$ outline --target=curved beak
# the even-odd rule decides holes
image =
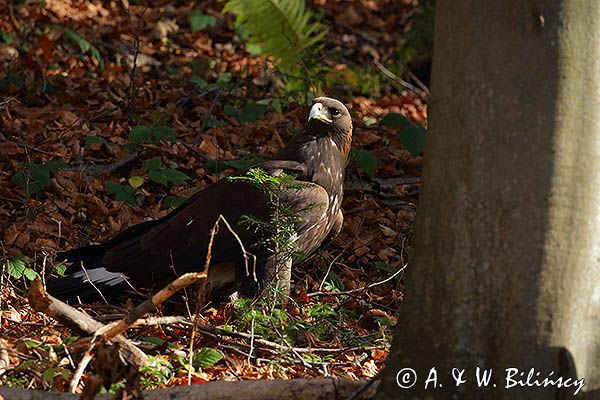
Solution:
[[[327,111],[326,107],[324,107],[322,103],[317,102],[311,107],[309,115],[309,121],[314,118],[314,119],[321,120],[321,121],[331,123],[332,121]]]

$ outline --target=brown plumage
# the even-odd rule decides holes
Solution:
[[[63,254],[63,258],[73,263],[67,270],[68,276],[52,280],[48,284],[49,292],[62,299],[89,301],[102,299],[99,293],[108,301],[120,298],[129,287],[152,289],[163,286],[181,273],[203,270],[211,230],[219,215],[223,215],[249,251],[257,256],[256,274],[246,274],[240,247],[231,233],[222,227],[215,237],[208,283],[213,297],[224,296],[238,290],[245,296],[256,296],[274,278],[269,269],[271,253],[254,245],[262,239],[260,233],[237,223],[242,215],[249,215],[262,220],[268,219],[271,208],[266,194],[247,183],[224,179],[197,193],[168,215],[158,220],[141,223],[122,232],[106,243],[75,249]],[[344,105],[335,99],[321,97],[315,99],[306,125],[301,134],[295,136],[273,159],[256,165],[273,175],[284,172],[295,177],[298,182],[314,184],[284,190],[281,194],[281,201],[302,217],[295,227],[297,251],[308,254],[313,252],[327,240],[340,232],[343,219],[341,208],[345,167],[347,163],[352,137],[352,122],[348,111]]]

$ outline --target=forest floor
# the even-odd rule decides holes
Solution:
[[[0,293],[0,385],[64,391],[81,355],[73,344],[78,338],[69,329],[30,309],[23,292],[33,278],[61,272],[52,263],[57,251],[106,240],[120,231],[146,219],[163,217],[186,197],[257,159],[274,154],[306,122],[308,109],[300,97],[285,94],[272,63],[250,53],[236,33],[232,16],[222,14],[222,2],[157,1],[150,8],[123,2],[46,0],[45,5],[28,1],[20,5],[0,4],[0,253],[3,260]],[[334,376],[360,380],[375,376],[383,366],[393,334],[395,315],[403,296],[403,271],[406,266],[420,182],[421,157],[411,155],[401,143],[398,129],[376,124],[389,113],[400,113],[416,124],[426,126],[426,93],[403,88],[401,79],[388,70],[395,62],[398,36],[410,29],[412,17],[419,8],[419,1],[326,1],[313,4],[328,31],[319,57],[330,72],[323,78],[324,94],[342,99],[350,108],[354,122],[354,158],[348,167],[343,205],[345,220],[340,237],[295,269],[292,300],[283,315],[258,315],[244,301],[203,309],[202,325],[223,328],[222,333],[198,333],[194,344],[191,383],[219,380],[262,379]],[[190,328],[184,323],[135,327],[126,334],[151,357],[141,383],[147,388],[188,384]],[[127,312],[129,305],[118,307],[96,304],[81,307],[105,322]],[[253,343],[236,333],[250,333],[269,342],[286,345],[290,351],[273,350],[272,346]]]

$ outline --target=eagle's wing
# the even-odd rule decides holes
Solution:
[[[129,228],[102,245],[84,247],[63,254],[63,258],[73,263],[68,272],[73,273],[68,280],[49,282],[49,291],[63,298],[77,296],[87,299],[97,297],[98,291],[123,290],[126,283],[134,287],[150,288],[163,286],[177,276],[186,272],[203,270],[212,228],[221,215],[225,219],[237,237],[221,222],[213,243],[208,281],[218,287],[233,283],[236,271],[245,263],[238,239],[244,244],[246,252],[256,254],[259,268],[268,256],[265,250],[255,246],[262,234],[251,227],[238,224],[242,215],[249,215],[260,220],[268,220],[271,208],[267,195],[248,183],[224,179],[191,196],[186,202],[164,218],[139,224]],[[306,243],[303,250],[312,251],[322,240],[310,238],[328,205],[308,209],[310,205],[327,201],[327,195],[324,189],[312,183],[306,183],[306,167],[302,163],[286,160],[273,160],[256,165],[271,174],[288,173],[307,185],[299,189],[289,189],[282,196],[292,209],[303,212],[303,217],[298,225],[297,237]],[[82,263],[85,270],[81,270]]]

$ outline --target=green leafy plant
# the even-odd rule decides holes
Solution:
[[[129,134],[128,138],[132,148],[136,148],[145,143],[157,143],[162,140],[170,142],[174,141],[178,138],[176,132],[167,126],[152,126],[138,125],[133,128]]]
[[[29,280],[33,280],[39,276],[37,272],[30,267],[31,261],[26,256],[22,255],[17,255],[10,259],[6,259],[0,260],[2,267],[3,271],[8,274],[11,278],[19,279],[23,277]]]
[[[290,77],[302,77],[301,80],[311,80],[311,76],[316,75],[315,65],[310,65],[308,60],[316,57],[310,57],[309,53],[318,48],[326,32],[324,28],[318,22],[310,22],[313,16],[306,8],[305,0],[228,0],[224,11],[236,14],[236,24],[240,29],[254,52],[260,51],[264,55],[273,57],[279,69]]]
[[[60,263],[62,264],[53,265],[53,272],[55,272],[59,277],[63,277],[65,274],[66,270],[68,266],[65,264]]]
[[[192,364],[197,370],[207,368],[214,365],[222,359],[223,359],[223,355],[218,351],[211,348],[203,347],[194,353],[192,360]]]
[[[96,144],[103,145],[107,145],[109,144],[107,140],[102,137],[96,136],[86,136],[84,140],[84,144],[85,148],[89,148],[93,145]]]
[[[63,28],[63,34],[70,40],[74,43],[79,46],[80,50],[83,54],[89,53],[92,57],[96,59],[99,65],[100,69],[104,69],[104,61],[97,48],[89,42],[70,29],[66,28]]]
[[[9,44],[13,43],[14,39],[14,37],[8,33],[1,31],[0,32],[0,41],[1,39],[4,43]]]
[[[159,355],[154,356],[148,356],[146,364],[141,369],[142,376],[140,382],[145,389],[155,389],[167,383],[174,375],[174,368],[171,362],[165,356]]]
[[[241,27],[249,42],[260,45],[264,54],[274,57],[282,69],[289,71],[293,71],[300,65],[304,63],[304,56],[307,50],[319,44],[325,34],[323,27],[317,23],[309,23],[312,13],[306,9],[304,0],[229,0],[223,11],[236,13],[236,24]]]
[[[353,149],[352,151],[351,158],[358,168],[365,172],[369,177],[373,177],[376,171],[381,164],[381,160],[380,160],[370,152],[366,150],[362,149]]]
[[[331,272],[327,275],[327,279],[325,280],[325,284],[324,286],[327,291],[332,292],[341,292],[345,290],[345,287],[341,279],[334,271],[329,271]]]
[[[170,208],[174,208],[178,207],[186,201],[187,199],[186,197],[178,196],[167,196],[163,199],[162,203],[164,207]]]
[[[120,201],[124,201],[132,206],[137,206],[136,192],[135,188],[129,185],[122,185],[116,182],[112,181],[106,181],[105,187],[107,194],[114,196],[115,200]]]
[[[263,115],[266,111],[269,105],[259,101],[255,103],[248,103],[240,110],[238,110],[232,106],[226,105],[223,110],[228,115],[232,116],[241,122],[251,122],[255,121]]]
[[[178,165],[174,162],[170,162],[169,166],[164,166],[160,157],[154,157],[144,162],[144,168],[148,173],[148,178],[151,180],[164,186],[168,186],[169,184],[180,185],[184,184],[189,178],[186,174],[176,169]]]
[[[309,187],[312,183],[297,183],[293,176],[283,173],[276,175],[272,175],[260,168],[251,168],[244,175],[236,176],[230,176],[228,180],[246,182],[256,187],[268,196],[270,207],[269,219],[261,220],[249,215],[243,215],[239,221],[240,225],[245,225],[257,231],[262,231],[262,239],[255,246],[266,249],[276,256],[277,264],[285,263],[290,258],[299,258],[303,256],[296,251],[294,236],[296,235],[295,226],[301,220],[300,213],[313,207],[324,206],[320,204],[311,205],[304,210],[293,210],[281,201],[281,196],[284,190],[293,189],[301,189]]]
[[[238,169],[244,169],[261,162],[265,160],[264,156],[257,154],[251,154],[241,158],[232,160],[220,161],[222,160],[209,160],[205,163],[205,167],[212,172],[216,172],[221,171],[227,168]]]
[[[22,168],[11,177],[11,182],[16,185],[24,189],[26,196],[29,197],[41,191],[52,184],[52,178],[58,171],[67,165],[60,160],[50,160],[40,164],[32,162],[27,162],[23,164]]]
[[[427,130],[423,127],[412,123],[409,119],[402,115],[397,113],[388,113],[379,123],[379,125],[392,127],[396,128],[400,128],[399,140],[408,151],[414,156],[418,155],[422,152],[425,145]]]
[[[191,10],[188,16],[188,20],[190,25],[191,32],[197,32],[202,30],[208,27],[214,27],[216,24],[216,17],[202,13],[200,10]]]

